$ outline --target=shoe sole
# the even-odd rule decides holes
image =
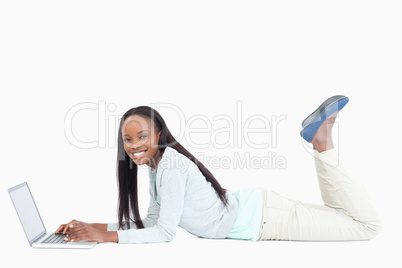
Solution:
[[[316,110],[303,120],[302,124],[302,128],[304,128],[312,122],[318,117],[330,106],[336,102],[347,97],[342,95],[335,95],[337,96],[333,96],[324,101]]]
[[[305,119],[302,123],[303,128],[300,134],[307,142],[311,142],[317,131],[324,121],[329,117],[336,112],[341,110],[348,102],[350,100],[346,96],[340,95],[335,96],[331,97],[325,101],[311,114]]]

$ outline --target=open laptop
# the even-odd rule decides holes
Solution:
[[[61,234],[54,234],[54,232],[47,232],[43,223],[36,205],[27,183],[25,182],[9,189],[8,191],[17,213],[31,248],[77,248],[86,249],[93,248],[98,242],[89,242],[85,241],[73,242],[67,242],[63,240],[65,235]]]

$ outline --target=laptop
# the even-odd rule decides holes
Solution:
[[[25,182],[9,189],[8,191],[17,213],[29,243],[32,248],[64,248],[89,249],[94,247],[98,242],[78,241],[80,242],[67,242],[63,240],[66,235],[60,234],[54,234],[54,232],[47,232],[44,225],[29,188],[27,182]]]

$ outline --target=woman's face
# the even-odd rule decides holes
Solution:
[[[155,161],[158,162],[158,157],[160,157],[160,152],[158,149],[159,138],[161,133],[161,131],[158,132],[152,121],[149,118],[136,115],[134,115],[127,118],[124,122],[122,126],[122,135],[124,146],[125,151],[134,162],[135,164],[140,165],[146,164],[151,167],[156,168]],[[158,156],[155,158],[153,157]]]

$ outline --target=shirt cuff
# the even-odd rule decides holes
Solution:
[[[133,241],[131,241],[127,231],[119,230],[121,231],[117,231],[118,237],[118,243],[123,244],[127,244],[136,243]]]
[[[117,231],[118,229],[118,223],[109,223],[107,226],[107,231]]]

